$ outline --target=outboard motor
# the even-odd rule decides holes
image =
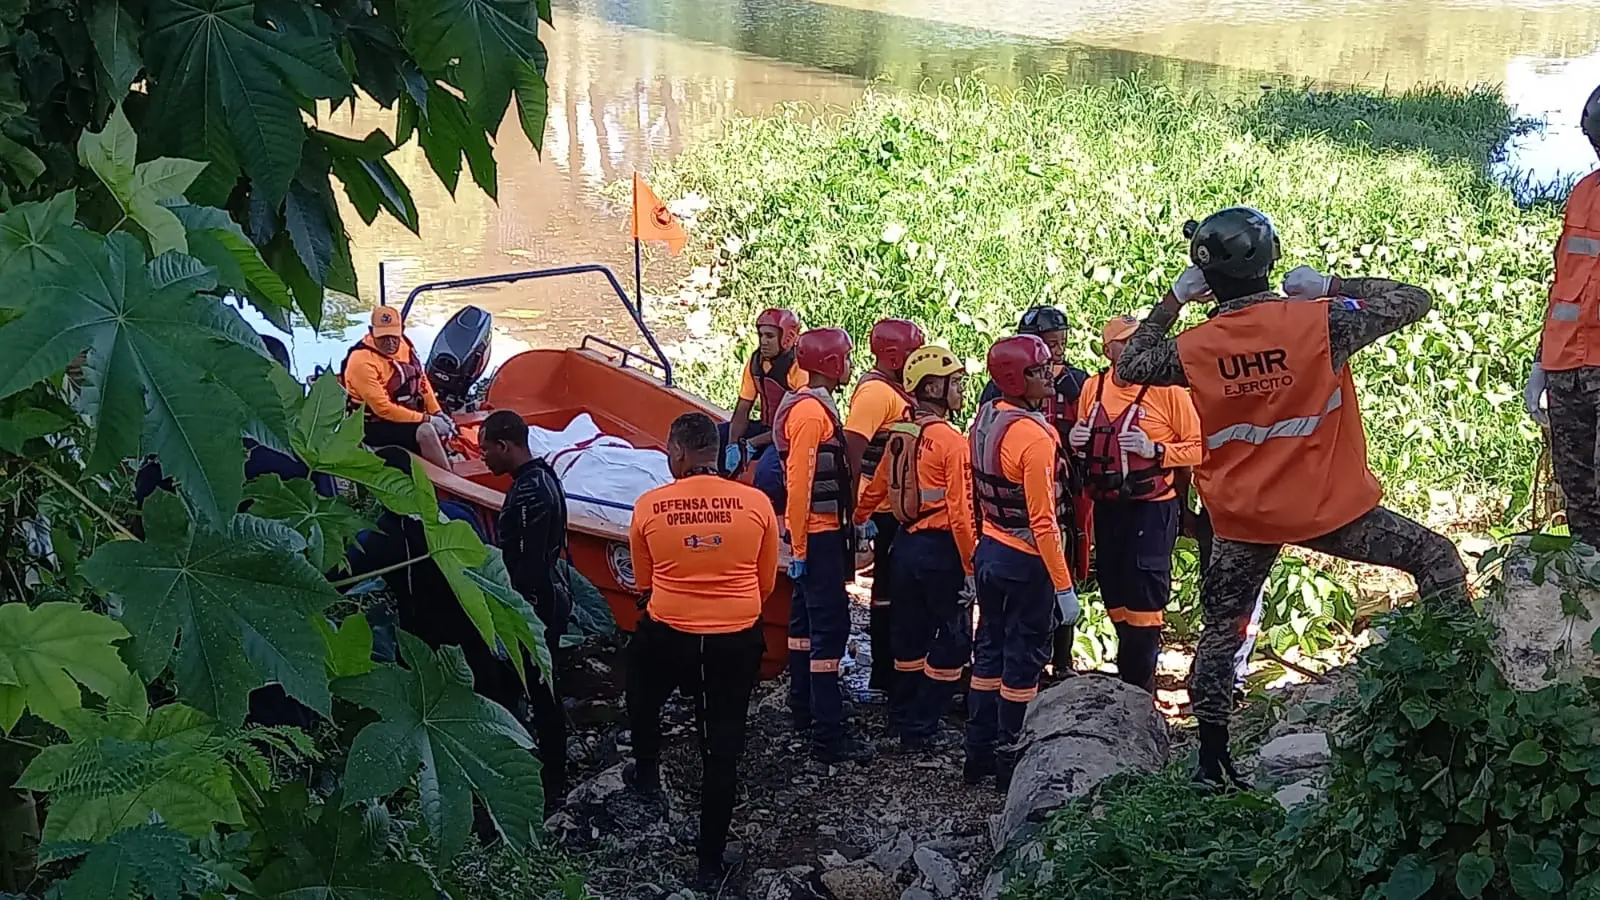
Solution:
[[[465,306],[447,322],[434,341],[427,360],[426,373],[442,406],[448,411],[459,411],[466,405],[471,388],[483,374],[489,361],[493,319],[491,314],[477,306]]]

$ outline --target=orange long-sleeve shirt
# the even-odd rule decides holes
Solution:
[[[1136,425],[1154,441],[1164,446],[1163,465],[1168,468],[1194,467],[1200,464],[1204,451],[1201,426],[1197,411],[1187,389],[1174,385],[1148,387],[1140,404],[1141,413]],[[1089,377],[1080,394],[1078,405],[1078,420],[1085,424],[1092,420],[1097,389],[1100,389],[1100,403],[1109,418],[1114,421],[1133,403],[1142,385],[1119,385],[1104,372]],[[1175,492],[1169,491],[1155,500],[1166,500],[1175,496]]]
[[[403,341],[394,359],[379,353],[370,335],[348,356],[343,375],[343,383],[347,393],[380,419],[393,422],[422,423],[428,416],[439,413],[443,410],[426,375],[419,380],[425,413],[410,409],[395,402],[388,389],[388,383],[395,373],[398,363],[422,364],[415,357],[409,342]]]
[[[969,441],[952,424],[941,420],[923,427],[917,458],[917,476],[919,491],[943,491],[945,499],[925,506],[926,516],[908,527],[907,531],[941,530],[951,532],[960,554],[963,568],[968,575],[973,574],[973,557],[977,542],[976,521],[973,510],[973,492]],[[855,516],[858,524],[865,523],[888,496],[890,465],[886,462],[876,470],[872,479],[863,489]]]
[[[785,517],[790,536],[792,559],[805,561],[809,535],[841,529],[838,516],[811,512],[812,488],[816,473],[818,448],[833,437],[837,425],[828,408],[818,399],[811,402],[800,400],[788,411],[783,426],[788,453],[785,465],[785,482],[787,494]]]
[[[645,492],[636,503],[630,530],[630,547],[637,588],[651,591],[648,610],[652,618],[681,631],[698,634],[732,633],[751,627],[760,617],[762,604],[776,584],[780,535],[771,501],[760,491],[741,483],[709,475],[696,475]]]
[[[868,379],[861,382],[852,395],[848,415],[843,424],[843,429],[871,442],[877,435],[892,424],[903,419],[910,410],[910,405],[904,394],[897,391],[890,385],[876,379]],[[863,500],[857,505],[867,507],[869,513],[888,512],[886,498],[880,497],[876,503],[869,505]]]
[[[1055,429],[1029,418],[1011,425],[1002,436],[999,448],[1001,477],[1023,486],[1030,527],[1037,549],[1022,540],[1004,532],[998,525],[985,519],[982,533],[1017,551],[1040,556],[1046,567],[1056,590],[1066,590],[1074,585],[1065,557],[1060,527],[1056,517],[1056,476],[1060,439]]]

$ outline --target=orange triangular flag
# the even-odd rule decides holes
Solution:
[[[667,242],[670,252],[676,256],[687,243],[687,235],[675,217],[657,197],[639,174],[635,172],[633,180],[634,192],[633,217],[633,238],[640,240],[658,240]]]

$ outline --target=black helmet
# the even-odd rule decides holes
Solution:
[[[1068,327],[1067,319],[1062,311],[1052,306],[1036,306],[1025,311],[1021,318],[1017,329],[1019,334],[1030,335],[1041,335],[1052,332],[1066,331]]]
[[[1600,87],[1597,87],[1589,97],[1582,113],[1581,124],[1582,130],[1596,146],[1600,146]]]
[[[1259,211],[1249,207],[1232,207],[1213,214],[1202,222],[1188,221],[1184,227],[1184,236],[1191,240],[1190,254],[1192,262],[1206,274],[1217,273],[1243,282],[1267,277],[1280,257],[1280,242],[1270,219]]]

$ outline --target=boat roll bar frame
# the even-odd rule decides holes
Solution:
[[[497,285],[507,285],[530,280],[574,276],[597,273],[603,275],[654,354],[653,358],[591,334],[585,335],[578,349],[587,349],[592,343],[620,354],[619,364],[626,366],[633,360],[659,370],[667,387],[675,387],[673,368],[653,333],[611,269],[603,264],[591,263],[423,283],[408,293],[400,314],[405,319],[417,298],[427,292]],[[380,304],[387,306],[385,264],[379,263]]]

